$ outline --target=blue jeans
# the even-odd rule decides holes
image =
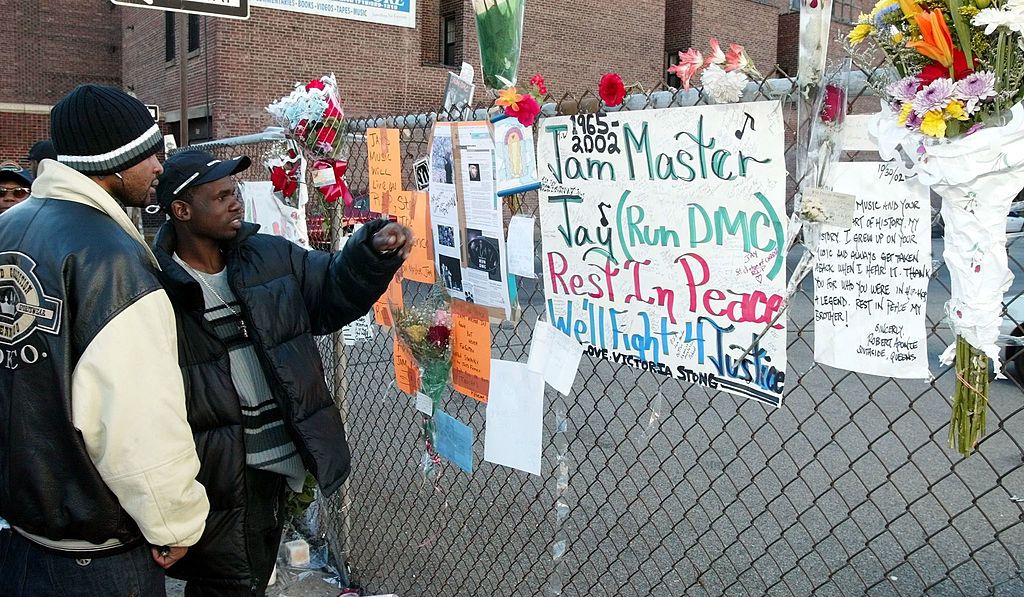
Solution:
[[[89,559],[66,557],[45,550],[13,531],[5,530],[0,535],[0,595],[14,597],[87,597],[100,596],[123,597],[166,597],[164,572],[152,559],[149,546],[145,544],[121,554]]]

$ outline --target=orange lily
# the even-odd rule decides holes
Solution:
[[[518,103],[523,100],[523,96],[519,93],[515,87],[510,87],[499,92],[499,96],[495,103],[499,106],[511,109],[513,111],[518,110]]]
[[[908,42],[907,46],[915,49],[923,55],[934,60],[947,68],[951,67],[954,63],[953,46],[951,35],[943,16],[941,8],[915,15],[915,19],[920,30],[922,39]]]

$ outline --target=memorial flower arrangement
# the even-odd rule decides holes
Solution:
[[[895,76],[883,89],[882,111],[870,125],[883,159],[898,159],[943,198],[942,213],[946,229],[944,259],[951,273],[952,293],[945,312],[958,338],[940,357],[945,364],[955,363],[956,377],[949,441],[962,455],[969,455],[984,435],[990,361],[999,363],[998,339],[1003,296],[1014,278],[1007,267],[1006,222],[1009,205],[1024,185],[1024,29],[1024,0],[880,0],[868,15],[861,15],[847,40],[856,55],[863,47],[880,49]]]
[[[699,74],[704,94],[715,103],[733,103],[738,102],[749,81],[764,79],[741,44],[730,44],[728,51],[723,51],[716,37],[709,40],[710,49],[706,58],[701,52],[691,47],[685,52],[678,52],[679,63],[668,68],[668,72],[680,79],[684,89],[689,89],[691,80]]]
[[[304,84],[298,83],[290,94],[270,104],[266,109],[284,129],[289,138],[294,141],[312,165],[314,185],[320,190],[325,202],[334,203],[340,199],[351,206],[352,198],[344,179],[348,161],[340,158],[343,145],[345,123],[343,110],[340,103],[336,79],[332,73]],[[284,186],[287,181],[279,174],[278,178]]]
[[[530,79],[530,86],[526,93],[521,93],[515,86],[511,86],[499,92],[496,104],[501,107],[506,116],[515,118],[524,126],[532,126],[541,110],[541,103],[548,92],[543,76],[538,74]]]
[[[424,302],[407,308],[393,311],[396,332],[400,340],[408,346],[419,368],[421,392],[430,397],[434,412],[440,411],[440,403],[447,389],[451,371],[451,344],[452,322],[450,299],[442,287],[436,285]],[[435,473],[440,462],[440,458],[435,449],[435,426],[433,416],[424,415],[422,425],[424,445],[423,471],[425,476],[430,477]]]

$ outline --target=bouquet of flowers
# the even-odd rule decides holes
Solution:
[[[450,299],[441,286],[435,286],[425,302],[400,310],[393,310],[393,318],[398,339],[409,347],[420,371],[421,392],[430,397],[434,413],[440,409],[440,402],[447,389],[451,371],[451,342],[452,322]],[[422,423],[424,446],[423,472],[428,478],[436,472],[440,459],[435,449],[435,429],[433,417],[424,415]]]
[[[501,107],[506,116],[516,118],[524,126],[532,126],[541,110],[541,103],[548,92],[543,76],[538,74],[530,79],[530,88],[527,93],[520,93],[515,86],[510,86],[500,92],[496,104]]]
[[[945,310],[958,339],[941,356],[943,363],[956,363],[956,381],[949,444],[969,456],[984,433],[990,359],[998,364],[999,352],[996,346],[1001,318],[1001,299],[1013,280],[1007,265],[1005,224],[1010,203],[1024,185],[1024,40],[1024,0],[880,0],[868,15],[862,15],[847,39],[853,49],[864,43],[881,51],[895,76],[883,90],[882,112],[870,125],[883,159],[900,159],[943,198],[942,212],[946,232],[944,257],[951,274],[952,296]]]
[[[344,113],[339,100],[337,83],[334,74],[329,74],[305,84],[297,84],[291,93],[269,105],[267,110],[285,130],[287,135],[295,142],[312,165],[314,184],[320,191],[327,204],[343,199],[347,206],[353,201],[344,179],[348,161],[340,159],[344,136]]]
[[[760,80],[764,78],[759,72],[741,44],[731,44],[727,53],[723,52],[717,39],[712,37],[709,41],[710,50],[706,60],[701,52],[691,47],[685,52],[678,52],[679,63],[668,68],[668,72],[676,75],[682,83],[684,89],[689,89],[691,79],[700,73],[703,91],[707,98],[716,103],[734,103],[739,101],[745,88],[750,80]]]

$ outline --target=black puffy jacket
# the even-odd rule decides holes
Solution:
[[[336,493],[349,473],[349,451],[340,414],[325,381],[325,374],[314,336],[332,333],[369,311],[402,263],[400,257],[380,257],[370,246],[371,235],[387,223],[379,220],[361,228],[339,253],[308,251],[282,238],[256,233],[259,227],[247,222],[234,240],[224,246],[229,283],[239,301],[257,352],[288,429],[307,470],[316,477],[325,495]],[[180,360],[186,379],[186,406],[201,464],[198,480],[206,487],[211,511],[203,538],[168,573],[176,578],[247,588],[253,580],[245,555],[245,451],[239,398],[232,383],[227,349],[216,337],[204,317],[203,289],[172,257],[176,238],[169,222],[160,229],[153,248],[161,267],[161,279],[179,317]]]

